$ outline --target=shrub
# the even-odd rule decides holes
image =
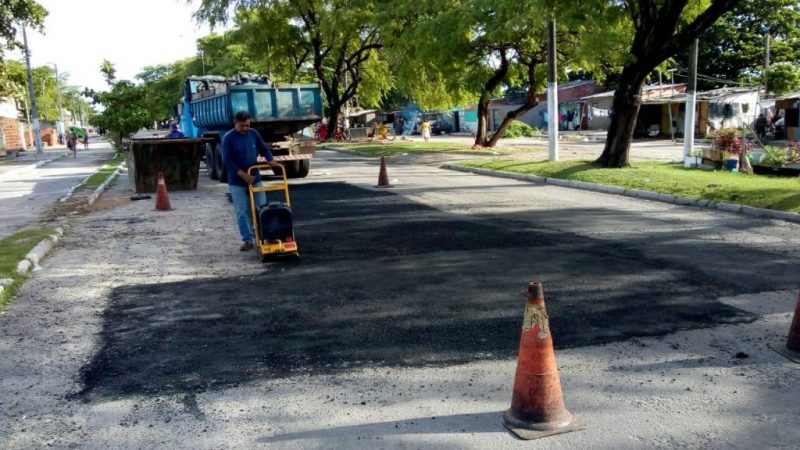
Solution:
[[[788,161],[787,151],[783,147],[773,146],[765,146],[764,150],[764,154],[759,162],[763,165],[773,166],[780,167],[786,164]]]
[[[507,138],[528,137],[536,136],[540,135],[540,131],[536,128],[532,127],[525,123],[518,120],[514,120],[509,124],[505,130],[503,137]]]
[[[739,155],[743,149],[747,152],[751,150],[748,143],[742,140],[741,134],[741,130],[733,128],[725,128],[714,133],[714,147],[722,152],[723,155],[732,156]]]

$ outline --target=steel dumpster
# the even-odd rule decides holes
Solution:
[[[183,190],[193,190],[197,189],[200,161],[204,155],[204,145],[207,140],[200,138],[183,138],[179,139],[134,139],[130,141],[130,149],[127,153],[127,162],[129,174],[133,190],[138,193],[156,192],[159,172],[164,174],[167,189],[172,191]]]

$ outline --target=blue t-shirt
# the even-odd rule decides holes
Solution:
[[[172,131],[165,136],[165,138],[169,139],[176,138],[183,138],[185,137],[183,133],[179,131],[175,130],[177,131]]]
[[[246,133],[240,134],[234,129],[224,135],[221,146],[223,157],[223,161],[227,172],[229,185],[247,186],[247,184],[242,178],[237,175],[237,171],[241,170],[246,172],[248,167],[257,164],[257,157],[260,155],[265,157],[269,161],[274,160],[269,148],[258,133],[252,129],[248,129]],[[254,176],[257,182],[261,181],[260,174],[255,170]]]

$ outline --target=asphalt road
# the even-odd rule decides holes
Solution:
[[[63,157],[37,168],[19,168],[14,166],[13,172],[9,171],[0,177],[0,216],[4,219],[0,223],[0,238],[7,236],[24,227],[36,224],[45,212],[74,186],[93,173],[113,156],[113,151],[107,143],[92,143],[89,150],[79,149],[77,158]],[[47,157],[52,158],[57,156],[48,151]]]
[[[707,337],[721,330],[763,327],[764,316],[785,310],[779,294],[797,289],[796,269],[800,260],[800,227],[793,224],[596,193],[444,171],[410,156],[389,159],[389,173],[395,189],[376,189],[378,161],[321,151],[308,179],[293,181],[291,192],[301,259],[260,264],[254,252],[241,253],[224,186],[204,179],[197,191],[171,193],[172,212],[154,212],[150,203],[128,201],[124,180],[98,204],[98,211],[81,219],[0,319],[0,367],[7,375],[0,383],[10,447],[79,443],[91,447],[299,446],[352,448],[361,437],[372,439],[368,446],[442,448],[488,448],[509,443],[498,423],[497,404],[507,404],[511,389],[496,387],[498,374],[508,384],[517,348],[527,282],[543,281],[555,343],[574,373],[584,373],[586,391],[609,392],[608,378],[624,380],[626,396],[631,394],[641,372],[660,374],[664,391],[641,392],[640,416],[649,420],[707,400],[665,394],[683,374],[703,365],[692,360],[696,354],[733,351],[729,337]],[[606,448],[696,445],[710,440],[708,431],[644,430],[639,422],[626,428],[633,441],[604,440]],[[772,386],[787,386],[791,371],[776,366],[779,357],[757,356],[771,366],[747,368],[709,355],[717,378],[755,370]],[[794,393],[771,405],[789,427]],[[578,402],[600,421],[606,394]],[[686,385],[708,397],[707,372]],[[549,441],[565,446],[601,442],[591,433],[586,441]],[[414,427],[425,416],[439,416],[440,423]],[[667,361],[673,354],[682,361],[676,376]],[[714,430],[748,422],[750,418],[711,426]],[[468,429],[483,434],[480,439],[458,433]],[[438,435],[432,440],[414,441],[418,435]],[[415,429],[395,436],[390,429]],[[599,357],[609,366],[592,366]],[[791,432],[778,442],[791,442]]]

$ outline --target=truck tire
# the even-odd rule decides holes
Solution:
[[[310,168],[310,160],[306,159],[304,160],[300,160],[287,162],[285,165],[287,176],[287,178],[304,178],[308,175]]]
[[[228,179],[227,172],[223,161],[221,145],[220,143],[215,143],[215,159],[216,163],[215,165],[219,181],[223,183],[227,183]]]
[[[216,168],[216,159],[214,155],[214,151],[213,147],[211,143],[205,143],[205,162],[209,178],[214,180],[218,179]]]

